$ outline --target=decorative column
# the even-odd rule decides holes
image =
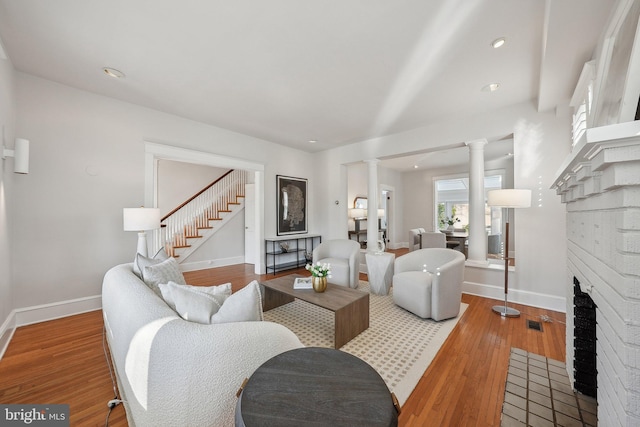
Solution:
[[[378,200],[378,172],[377,168],[379,162],[378,158],[364,161],[368,164],[368,184],[367,207],[367,252],[376,251],[379,232],[377,216]]]
[[[470,165],[469,176],[469,218],[468,261],[472,263],[484,265],[488,264],[487,257],[487,241],[485,227],[484,171],[484,148],[487,143],[487,139],[480,139],[467,142],[465,143],[469,148]]]

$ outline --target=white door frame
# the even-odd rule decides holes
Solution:
[[[159,160],[170,160],[217,167],[249,171],[254,173],[255,192],[256,196],[255,205],[255,237],[254,242],[257,258],[254,268],[256,274],[261,274],[265,269],[265,254],[260,250],[264,237],[264,164],[257,163],[237,158],[221,156],[216,154],[145,141],[145,206],[157,207],[157,169]]]

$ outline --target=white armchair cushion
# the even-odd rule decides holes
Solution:
[[[430,318],[431,314],[432,274],[428,272],[416,271],[411,271],[394,276],[393,281],[394,290],[393,295],[394,303],[399,306],[413,313],[422,318]]]
[[[326,264],[325,263],[330,265],[330,276],[328,279],[329,282],[335,284],[348,287],[350,286],[350,274],[349,276],[350,268],[348,259],[331,258],[325,258],[318,261],[322,264]]]

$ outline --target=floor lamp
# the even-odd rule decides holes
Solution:
[[[508,288],[509,247],[509,208],[526,208],[531,206],[531,190],[515,189],[502,189],[500,190],[493,190],[488,192],[488,206],[507,209],[507,213],[505,225],[505,233],[504,260],[505,264],[504,285],[504,305],[499,305],[493,306],[492,310],[504,317],[519,317],[521,313],[517,310],[507,306]]]
[[[160,228],[160,211],[156,208],[123,208],[123,225],[124,231],[138,231],[138,236],[137,253],[138,253],[144,256],[148,256],[147,242],[146,237],[146,231]]]

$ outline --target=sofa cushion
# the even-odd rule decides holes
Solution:
[[[240,290],[228,297],[219,311],[211,319],[211,323],[225,323],[247,321],[263,321],[262,300],[259,283],[254,280]]]
[[[142,272],[144,271],[144,267],[146,266],[158,264],[163,261],[169,258],[169,257],[163,247],[152,257],[146,257],[137,252],[133,265],[133,271],[138,277],[142,279]]]
[[[221,304],[232,294],[231,283],[207,287],[203,286],[182,285],[171,281],[168,283],[158,285],[162,296],[166,303],[175,311],[177,311],[176,304],[176,300],[180,299],[182,294],[189,297],[191,292],[198,292],[209,295],[220,296],[216,300]]]
[[[186,285],[184,277],[175,258],[172,257],[157,264],[145,266],[142,272],[142,279],[150,288],[160,296],[162,295],[157,285],[163,283],[168,283],[171,281],[181,285]]]
[[[226,294],[225,289],[227,285],[222,285],[221,289],[214,290],[210,288],[210,292],[203,292],[192,286],[182,286],[176,283],[160,284],[159,288],[165,301],[171,306],[175,306],[175,310],[183,319],[197,323],[210,324],[228,323],[246,321],[263,321],[262,303],[258,281],[254,281],[230,296]]]

